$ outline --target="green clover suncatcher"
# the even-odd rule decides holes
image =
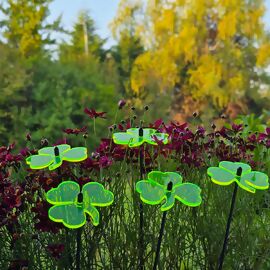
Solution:
[[[218,270],[222,270],[225,257],[225,253],[227,248],[230,229],[230,227],[232,220],[233,212],[235,204],[238,187],[239,186],[243,189],[251,193],[255,193],[256,189],[263,190],[269,188],[268,176],[261,172],[256,171],[252,171],[250,166],[247,164],[239,162],[221,161],[218,167],[212,167],[208,168],[207,172],[213,182],[219,185],[229,185],[235,181],[235,185],[231,201],[231,205],[230,210],[227,221],[226,229],[224,238],[222,250],[219,257],[218,266]]]
[[[152,205],[156,205],[164,202],[161,207],[161,211],[163,211],[163,214],[160,229],[156,250],[156,254],[154,263],[153,270],[156,270],[158,263],[162,238],[164,231],[167,211],[172,208],[174,204],[176,199],[180,201],[184,204],[190,206],[195,207],[200,205],[202,201],[200,194],[201,190],[197,185],[190,183],[182,183],[182,177],[180,174],[173,172],[169,172],[151,171],[148,175],[148,179],[137,182],[136,187],[136,191],[140,193],[140,197],[142,201],[148,204]]]
[[[104,207],[113,204],[114,196],[112,192],[107,190],[100,184],[96,182],[89,182],[83,186],[81,191],[78,183],[71,181],[64,181],[55,188],[49,190],[46,194],[46,198],[49,203],[54,205],[49,210],[49,218],[56,222],[62,222],[65,226],[69,228],[74,229],[81,227],[86,223],[86,213],[90,215],[94,226],[97,226],[99,223],[99,213],[95,206]]]
[[[30,156],[26,159],[26,163],[29,165],[31,169],[42,169],[48,167],[49,167],[49,170],[53,170],[61,166],[63,161],[75,162],[79,162],[85,160],[87,157],[87,148],[83,147],[78,147],[72,148],[68,145],[66,144],[62,144],[52,147],[46,147],[39,150],[37,155],[34,155]]]
[[[221,161],[218,167],[212,167],[208,168],[207,172],[213,182],[220,185],[229,185],[234,182],[235,182],[243,189],[252,193],[255,193],[256,189],[264,190],[269,187],[268,179],[267,175],[261,172],[256,171],[252,171],[251,168],[248,164],[237,162]],[[241,167],[241,174],[239,177],[237,174],[237,170]]]
[[[142,201],[148,204],[154,205],[162,203],[162,201],[166,201],[161,205],[161,211],[166,211],[173,207],[176,199],[180,201],[184,204],[190,206],[195,207],[200,205],[202,200],[200,195],[201,189],[197,185],[190,183],[182,183],[182,177],[180,174],[173,172],[167,172],[153,171],[148,174],[148,179],[137,182],[136,186],[136,190],[140,193],[140,197]]]
[[[157,133],[156,129],[146,128],[131,128],[124,132],[114,133],[113,135],[113,139],[114,143],[123,145],[127,145],[130,147],[136,147],[141,145],[145,142],[153,145],[157,145],[157,142],[155,141],[155,137],[158,140],[163,142],[163,144],[167,144],[168,142],[168,137],[169,135],[165,133]]]

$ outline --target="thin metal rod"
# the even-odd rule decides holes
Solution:
[[[143,205],[141,201],[140,200],[139,209],[140,220],[139,227],[139,248],[139,269],[142,270],[143,270],[144,260],[143,261],[144,249],[144,242],[143,227],[144,223],[143,212]],[[143,180],[143,166],[144,168],[143,146],[141,146],[139,150],[140,152],[140,180]]]
[[[159,234],[157,246],[156,251],[155,259],[154,263],[153,270],[156,270],[157,268],[158,263],[159,259],[160,250],[162,239],[162,237],[164,233],[165,224],[166,220],[167,211],[164,211],[163,213],[161,225]]]
[[[225,256],[226,248],[228,243],[228,239],[229,235],[230,227],[232,220],[233,213],[236,199],[236,197],[238,189],[238,185],[235,181],[235,185],[232,197],[230,210],[229,215],[227,221],[226,230],[224,239],[223,246],[219,259],[219,263],[218,270],[222,270],[223,266],[223,264]]]
[[[81,248],[81,238],[82,230],[83,229],[79,228],[77,230],[77,235],[76,239],[77,245],[76,260],[76,270],[80,270],[81,268],[80,269],[80,264]]]

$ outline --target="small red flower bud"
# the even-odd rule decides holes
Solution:
[[[26,137],[27,141],[31,141],[31,134],[29,133],[27,133]]]
[[[126,102],[126,101],[122,99],[120,100],[119,100],[118,104],[118,108],[119,110],[123,108],[125,106]]]

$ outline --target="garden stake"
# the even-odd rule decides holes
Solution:
[[[227,222],[225,236],[223,244],[223,246],[219,259],[219,265],[218,270],[222,270],[225,256],[226,249],[228,242],[229,232],[232,219],[234,207],[235,205],[236,197],[238,189],[238,185],[235,181],[235,185],[232,197],[230,210]],[[239,177],[241,177],[242,172],[242,168],[240,167],[238,167],[236,175]]]
[[[81,239],[82,229],[81,227],[77,229],[77,235],[76,240],[77,244],[76,261],[76,270],[80,270],[80,262],[81,246]],[[77,200],[78,204],[83,205],[83,194],[81,191],[78,195]]]
[[[159,234],[157,246],[156,250],[156,254],[154,262],[153,270],[156,270],[157,268],[158,263],[159,259],[160,250],[162,239],[162,237],[164,233],[165,224],[166,220],[167,211],[164,211],[163,213],[161,225]],[[167,186],[167,190],[170,191],[172,190],[173,183],[171,182],[169,182]]]
[[[267,175],[261,172],[257,171],[253,171],[249,165],[245,163],[240,162],[220,161],[218,167],[208,167],[207,173],[211,178],[212,182],[216,184],[226,186],[231,184],[235,181],[235,186],[234,191],[232,197],[230,210],[227,222],[225,236],[223,246],[218,262],[218,270],[222,270],[229,235],[230,225],[232,221],[232,217],[235,204],[236,197],[238,189],[238,186],[247,191],[254,194],[257,189],[264,190],[269,188],[269,179]]]
[[[148,179],[137,182],[136,186],[136,190],[140,195],[141,200],[145,203],[152,205],[156,205],[162,203],[161,210],[163,213],[156,251],[156,254],[154,263],[153,270],[156,270],[158,263],[162,238],[164,232],[166,217],[166,212],[173,207],[176,200],[180,201],[186,205],[190,206],[195,207],[200,205],[202,200],[200,195],[201,189],[197,185],[190,183],[182,183],[182,177],[180,174],[173,172],[167,172],[163,173],[159,171],[151,171],[148,175]]]
[[[140,200],[139,209],[140,218],[140,222],[139,227],[140,225],[139,232],[139,269],[142,270],[143,268],[143,259],[144,247],[143,226],[143,205],[141,201]],[[144,164],[143,157],[143,146],[140,146],[140,150],[139,148],[140,154],[140,179],[143,179],[143,168]],[[142,126],[139,130],[139,136],[142,137],[143,137],[143,130]]]
[[[80,266],[80,262],[81,246],[81,240],[82,228],[78,228],[77,231],[77,236],[76,240],[77,244],[76,261],[76,270],[80,270],[81,269]]]

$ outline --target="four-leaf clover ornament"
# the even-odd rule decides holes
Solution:
[[[99,223],[99,213],[95,206],[103,207],[113,204],[114,196],[112,192],[105,189],[100,183],[94,182],[90,182],[84,185],[81,191],[79,184],[73,181],[64,181],[55,188],[49,190],[46,194],[46,198],[49,203],[54,205],[49,210],[49,218],[56,222],[62,222],[66,227],[74,229],[78,228],[82,226],[86,223],[86,213],[90,215],[93,225],[97,226]]]
[[[252,171],[250,166],[248,164],[237,162],[221,161],[218,167],[212,167],[208,168],[207,172],[213,182],[220,185],[229,185],[234,182],[235,182],[243,189],[252,193],[255,193],[256,189],[262,189],[260,190],[267,189],[269,186],[268,179],[267,175],[261,172],[256,171]]]
[[[155,205],[164,202],[161,207],[161,211],[166,211],[170,209],[174,204],[176,199],[189,206],[195,207],[200,205],[202,200],[200,196],[201,190],[197,185],[190,183],[182,183],[182,177],[180,174],[173,172],[169,172],[151,171],[148,175],[148,179],[137,182],[136,186],[136,190],[140,193],[140,197],[142,201],[148,204]]]
[[[157,141],[161,141],[164,145],[168,143],[168,137],[169,135],[165,133],[157,133],[156,129],[146,128],[131,128],[124,132],[114,133],[113,136],[113,140],[115,144],[127,145],[130,147],[136,147],[141,145],[145,142],[153,145],[157,145]]]
[[[46,147],[39,150],[37,155],[34,155],[30,156],[26,159],[26,163],[29,164],[31,169],[42,169],[48,167],[49,167],[49,170],[53,170],[61,166],[63,161],[75,162],[79,162],[85,160],[87,157],[87,148],[83,147],[78,147],[72,148],[68,145],[66,144],[62,144],[52,147]]]

